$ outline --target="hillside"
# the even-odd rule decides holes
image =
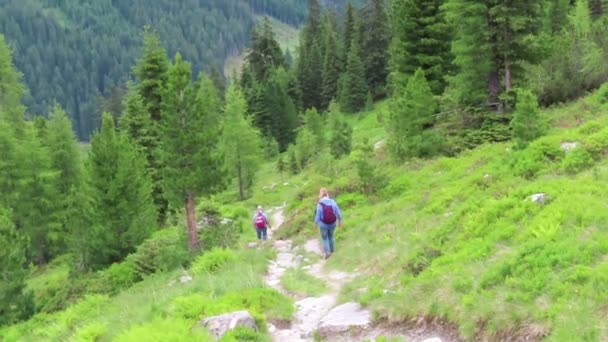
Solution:
[[[204,1],[177,2],[164,0],[144,1],[81,2],[44,0],[11,0],[3,3],[0,13],[0,31],[14,48],[15,65],[23,74],[31,95],[24,100],[30,113],[40,115],[48,114],[55,100],[64,107],[73,119],[80,140],[87,140],[99,121],[98,96],[117,96],[115,87],[123,89],[126,80],[131,78],[131,68],[141,53],[141,33],[145,25],[149,25],[159,33],[161,39],[165,44],[171,57],[178,51],[188,60],[192,61],[195,74],[200,70],[208,71],[211,65],[221,70],[226,58],[236,55],[244,48],[249,38],[249,33],[258,15],[274,15],[288,23],[296,25],[302,21],[304,10],[301,5],[293,6],[294,1]]]

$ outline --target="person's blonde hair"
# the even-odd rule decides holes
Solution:
[[[325,188],[321,188],[319,192],[319,199],[322,199],[324,197],[329,197],[329,194],[327,189]]]

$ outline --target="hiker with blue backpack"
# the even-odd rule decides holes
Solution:
[[[319,227],[321,235],[324,252],[323,258],[326,259],[334,253],[334,237],[333,237],[336,225],[342,226],[342,214],[338,205],[335,201],[329,197],[329,194],[326,188],[321,188],[319,194],[319,200],[316,207],[316,212],[314,221],[314,225]]]
[[[256,211],[253,216],[253,224],[256,231],[258,240],[267,240],[267,232],[268,228],[272,228],[269,223],[267,215],[263,210],[262,206],[258,206]]]

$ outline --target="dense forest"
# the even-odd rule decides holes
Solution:
[[[537,108],[575,98],[599,86],[608,78],[608,18],[604,1],[568,0],[519,1],[459,0],[434,1],[414,0],[369,0],[360,5],[325,7],[317,0],[309,0],[305,9],[295,5],[283,7],[284,1],[200,1],[180,2],[168,1],[105,1],[76,4],[70,1],[8,1],[0,15],[3,37],[0,43],[0,150],[0,191],[5,195],[0,200],[0,244],[2,252],[0,323],[13,323],[41,310],[54,311],[89,289],[85,286],[66,289],[60,303],[37,303],[23,290],[27,265],[43,265],[67,253],[74,280],[146,252],[155,253],[157,246],[141,245],[151,235],[185,215],[188,248],[191,253],[214,246],[213,240],[199,234],[196,212],[197,199],[220,192],[236,182],[239,200],[249,196],[260,160],[278,157],[279,168],[298,174],[329,145],[332,159],[351,154],[352,129],[344,116],[372,108],[378,100],[386,100],[389,110],[377,119],[386,123],[388,153],[398,163],[413,158],[455,154],[483,143],[514,139],[520,149],[544,133]],[[298,48],[291,64],[277,42],[268,19],[253,28],[255,12],[274,15],[286,21],[303,24]],[[214,67],[246,43],[249,48],[240,78],[228,84]],[[86,158],[78,143],[96,128],[97,94],[111,98],[102,102],[99,129],[92,135]],[[149,266],[145,257],[137,262],[144,275]],[[368,172],[371,166],[362,161],[360,167]],[[25,113],[44,114],[34,119]]]

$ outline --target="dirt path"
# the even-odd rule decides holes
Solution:
[[[447,342],[453,340],[440,338],[432,332],[408,329],[385,328],[372,326],[371,312],[361,307],[358,303],[352,302],[338,305],[338,296],[343,286],[357,275],[336,271],[326,272],[324,268],[326,261],[321,258],[322,250],[318,239],[310,239],[302,246],[294,247],[291,240],[272,240],[272,244],[278,253],[276,259],[271,261],[265,281],[267,285],[278,290],[285,295],[293,297],[281,286],[281,278],[287,269],[300,267],[305,258],[303,254],[316,254],[316,261],[311,264],[302,267],[311,275],[325,282],[328,287],[327,293],[316,297],[296,298],[296,314],[289,327],[279,327],[269,324],[268,328],[274,342],[283,342],[314,341],[315,336],[334,341],[359,341],[366,339],[373,341],[379,336],[403,337],[406,341],[419,342]],[[269,230],[270,239],[273,231],[279,229],[284,221],[284,209],[286,205],[270,209],[273,230]]]

